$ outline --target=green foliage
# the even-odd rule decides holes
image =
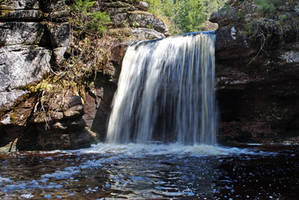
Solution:
[[[184,31],[185,32],[192,32],[201,30],[203,28],[203,24],[206,20],[207,19],[205,7],[203,4],[203,2],[196,0],[190,0],[185,2],[184,1],[184,6],[180,9],[179,14],[180,12],[178,19],[180,23],[180,29]]]
[[[283,14],[281,14],[280,16],[279,14],[279,19],[282,20],[287,19],[287,15]]]
[[[97,11],[90,14],[92,17],[92,19],[90,23],[90,28],[95,31],[96,31],[101,34],[105,33],[106,31],[106,24],[109,24],[111,21],[109,17],[105,12],[101,12]]]
[[[88,30],[94,31],[102,35],[106,32],[106,28],[107,24],[111,23],[111,21],[108,15],[104,12],[98,11],[93,11],[95,12],[90,11],[96,2],[97,1],[91,0],[75,0],[75,1],[72,7],[73,15],[74,22],[76,25],[81,27],[87,31]]]
[[[260,10],[267,13],[268,12],[272,12],[276,11],[276,7],[281,3],[281,0],[256,0],[253,2],[255,2],[259,9]]]
[[[91,0],[75,0],[75,2],[73,6],[73,9],[76,11],[82,12],[83,14],[87,15],[88,11],[96,2],[97,1]]]
[[[216,10],[220,7],[224,5],[225,0],[147,0],[148,4],[149,2],[150,10],[148,10],[163,19],[167,18],[169,20],[164,20],[169,27],[170,25],[170,31],[172,34],[176,34],[184,32],[199,31],[205,29],[205,23],[208,19],[211,13]]]

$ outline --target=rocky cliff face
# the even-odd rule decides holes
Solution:
[[[109,14],[112,21],[107,34],[103,37],[97,37],[95,44],[101,45],[102,49],[106,48],[105,55],[107,54],[106,62],[95,64],[102,65],[100,70],[95,72],[92,78],[86,76],[85,84],[66,87],[65,75],[70,72],[66,71],[74,65],[71,60],[80,50],[79,43],[88,38],[87,34],[76,35],[70,23],[70,7],[73,1],[55,0],[24,0],[20,1],[8,0],[0,0],[0,146],[5,145],[18,137],[17,146],[20,150],[47,149],[69,149],[89,146],[96,135],[104,134],[113,94],[115,90],[121,62],[126,46],[134,41],[144,39],[153,39],[159,37],[164,37],[167,32],[167,28],[161,20],[146,11],[148,6],[146,3],[134,0],[113,1],[105,0],[97,1],[92,10],[98,10],[105,11]],[[82,67],[91,68],[90,63],[82,61]],[[90,128],[96,133],[91,135]]]
[[[251,0],[249,1],[231,0],[220,11],[213,14],[210,20],[218,24],[216,51],[217,87],[217,93],[221,116],[221,124],[219,132],[219,140],[224,143],[237,142],[269,142],[298,141],[299,133],[298,129],[299,125],[299,31],[299,3],[294,1],[280,1],[269,10]]]
[[[98,0],[91,11],[105,11],[110,17],[112,22],[104,36],[90,37],[88,32],[72,25],[71,5],[74,1],[54,0],[0,0],[0,147],[14,140],[19,150],[54,149],[69,149],[89,146],[91,142],[97,139],[105,139],[106,126],[112,100],[116,88],[122,60],[127,46],[134,41],[168,36],[167,28],[161,20],[146,11],[148,4],[135,0]],[[281,1],[268,10],[250,0],[246,1],[230,0],[225,7],[211,16],[211,21],[218,23],[216,51],[217,93],[221,120],[218,140],[222,143],[245,142],[265,142],[298,141],[299,115],[299,29],[299,4],[293,0]]]
[[[168,27],[158,18],[147,11],[148,7],[147,3],[140,1],[117,1],[113,2],[106,0],[108,1],[98,1],[97,7],[100,11],[104,11],[110,15],[113,25],[108,29],[107,37],[103,38],[103,42],[106,49],[110,49],[109,54],[109,61],[106,65],[106,73],[98,73],[96,79],[86,95],[86,103],[84,106],[85,114],[83,117],[91,131],[95,132],[100,140],[104,140],[106,135],[106,130],[112,102],[114,94],[117,88],[118,77],[120,73],[122,59],[129,44],[137,41],[160,38],[164,37],[168,35]]]

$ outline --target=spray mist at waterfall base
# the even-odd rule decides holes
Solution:
[[[217,114],[214,91],[215,85],[215,73],[214,46],[215,36],[212,32],[206,34],[190,35],[138,43],[129,48],[125,58],[117,92],[114,99],[113,108],[109,122],[107,138],[106,143],[100,143],[87,149],[72,151],[29,152],[10,154],[0,154],[0,199],[8,200],[17,199],[93,199],[217,199],[221,200],[246,199],[262,200],[269,199],[294,200],[299,198],[299,159],[298,146],[284,145],[277,146],[273,145],[267,146],[253,144],[244,146],[240,148],[219,146],[216,142]]]

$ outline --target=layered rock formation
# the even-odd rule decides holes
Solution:
[[[86,95],[85,114],[83,117],[91,131],[95,132],[100,140],[104,140],[106,135],[106,130],[112,102],[114,94],[117,88],[118,77],[120,73],[122,59],[125,53],[127,46],[134,42],[142,40],[160,38],[168,35],[168,29],[162,20],[151,14],[146,11],[148,8],[148,4],[144,2],[132,0],[133,1],[119,1],[113,2],[106,0],[108,1],[98,1],[97,10],[104,11],[109,14],[113,24],[109,29],[106,38],[103,38],[103,43],[106,49],[110,49],[109,60],[108,64],[106,66],[107,73],[98,73],[97,79],[94,82],[94,84]]]
[[[238,142],[269,142],[298,141],[299,133],[298,129],[299,125],[299,31],[299,12],[298,14],[299,3],[294,1],[281,1],[273,5],[272,10],[268,10],[260,5],[256,4],[252,0],[248,1],[232,0],[227,3],[225,7],[212,15],[210,20],[218,24],[216,51],[217,87],[217,94],[221,117],[221,125],[219,131],[219,141],[223,143]]]
[[[89,146],[92,141],[105,138],[107,121],[110,112],[112,99],[117,86],[118,77],[126,47],[134,41],[168,36],[168,29],[161,20],[146,11],[148,7],[147,3],[134,0],[99,0],[90,11],[105,11],[110,17],[112,23],[108,25],[108,32],[102,37],[89,38],[89,33],[82,31],[78,35],[71,25],[72,20],[70,13],[73,1],[55,0],[1,0],[0,5],[0,147],[14,141],[19,150],[30,150],[71,149]],[[212,15],[211,21],[219,24],[216,48],[217,92],[220,114],[219,142],[223,143],[244,142],[267,142],[298,141],[299,115],[299,41],[298,3],[292,0],[282,1],[274,5],[274,10],[267,10],[252,1],[230,0],[223,9]],[[79,73],[94,71],[76,84],[76,76],[69,80],[67,74],[76,74],[79,67]],[[90,51],[79,63],[74,63],[76,57]],[[82,42],[99,48],[81,49]],[[101,60],[97,61],[95,54],[102,56]]]
[[[55,0],[24,0],[20,1],[2,0],[0,4],[0,147],[17,138],[17,146],[19,150],[32,150],[41,149],[45,150],[56,149],[69,149],[89,146],[97,134],[104,135],[106,122],[120,69],[120,65],[126,46],[134,41],[144,39],[151,39],[164,36],[167,32],[167,28],[161,20],[151,14],[146,12],[148,4],[138,1],[110,1],[106,0],[98,1],[91,10],[106,11],[110,16],[112,23],[105,37],[99,37],[97,43],[103,43],[103,47],[109,47],[109,60],[100,68],[106,71],[96,72],[95,79],[87,80],[85,85],[80,86],[83,91],[75,87],[67,87],[63,77],[66,72],[73,51],[80,51],[80,47],[75,45],[70,21],[70,11],[73,1]],[[96,133],[92,135],[88,127],[92,127]],[[86,36],[79,35],[84,40]],[[89,62],[85,67],[89,68]]]
[[[41,107],[43,107],[38,99],[37,94],[29,90],[28,86],[35,84],[39,82],[53,72],[56,57],[58,56],[57,52],[63,55],[66,49],[69,45],[70,29],[67,16],[68,14],[64,1],[47,1],[27,0],[19,1],[5,0],[1,2],[0,13],[0,80],[1,78],[0,87],[0,125],[1,129],[0,134],[2,146],[15,137],[24,138],[19,140],[18,145],[20,149],[24,148],[28,149],[49,148],[55,148],[50,138],[46,143],[32,142],[29,140],[39,140],[39,133],[48,131],[38,130],[47,119],[42,114]],[[68,141],[62,139],[64,135],[58,135],[60,144],[56,146],[69,146]],[[34,126],[34,122],[37,122]]]

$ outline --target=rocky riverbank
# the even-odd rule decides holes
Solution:
[[[74,20],[76,16],[72,9],[73,1],[53,0],[24,0],[20,1],[0,0],[0,146],[6,146],[8,150],[16,147],[20,150],[37,150],[70,149],[88,147],[91,143],[105,138],[108,117],[110,113],[112,99],[116,88],[122,60],[127,46],[134,41],[159,38],[168,36],[168,28],[159,18],[147,12],[148,4],[138,0],[122,0],[116,1],[98,0],[89,12],[105,11],[112,21],[107,24],[107,33],[101,36],[84,30]],[[210,20],[218,24],[216,49],[217,97],[220,113],[220,127],[218,133],[219,142],[223,144],[255,142],[269,143],[274,142],[299,142],[299,29],[299,4],[292,0],[272,2],[266,7],[253,0],[244,1],[238,0],[229,0],[224,8],[213,14]]]
[[[80,30],[80,26],[73,22],[72,9],[73,2],[61,0],[24,0],[20,1],[2,0],[0,5],[0,146],[6,145],[14,141],[19,150],[35,150],[70,149],[86,147],[105,134],[106,121],[110,111],[110,105],[116,86],[122,59],[127,45],[134,41],[164,37],[168,34],[166,25],[159,19],[146,11],[148,7],[147,3],[133,0],[129,1],[99,1],[91,8],[89,12],[104,11],[110,16],[111,22],[108,26],[108,31],[103,37]]]
[[[299,6],[298,2],[292,1],[280,1],[275,4],[273,2],[271,10],[256,3],[258,1],[244,1],[232,0],[227,3],[225,7],[212,15],[210,21],[218,23],[216,51],[217,91],[218,101],[220,109],[221,120],[219,132],[219,141],[224,143],[237,142],[281,142],[285,141],[294,142],[298,142],[299,138],[299,32]]]

